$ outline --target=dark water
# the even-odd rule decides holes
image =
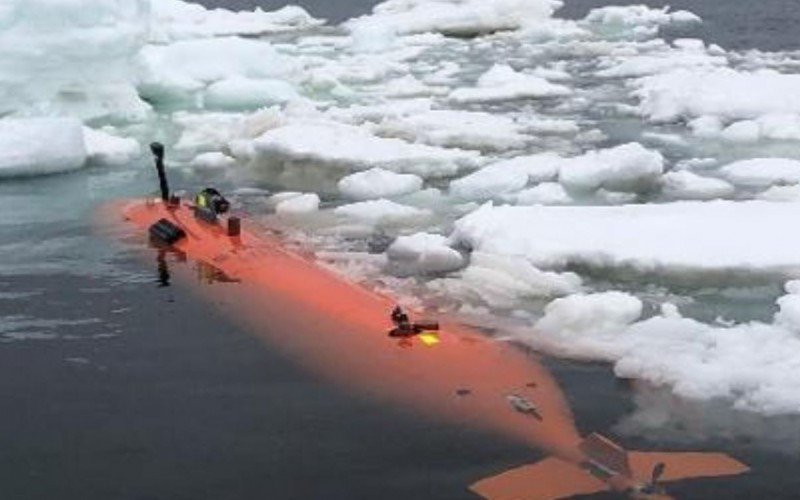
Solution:
[[[590,9],[607,5],[627,5],[644,4],[654,7],[670,6],[674,9],[685,9],[693,11],[704,19],[704,26],[698,30],[693,30],[685,35],[700,37],[709,42],[716,43],[728,49],[739,50],[757,49],[770,51],[800,49],[800,39],[795,28],[800,24],[800,5],[797,0],[616,0],[565,0],[565,7],[558,13],[558,17],[573,18],[582,18]],[[291,2],[303,6],[314,15],[337,23],[352,17],[367,13],[379,1],[373,0],[295,0]],[[258,6],[268,9],[279,8],[287,3],[280,0],[200,0],[197,2],[211,7],[242,8],[252,8]]]

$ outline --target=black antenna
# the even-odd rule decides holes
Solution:
[[[155,157],[155,164],[158,174],[162,200],[166,203],[169,202],[169,187],[165,171],[164,162],[165,149],[162,143],[155,142],[150,145],[151,151]]]

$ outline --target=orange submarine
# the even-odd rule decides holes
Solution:
[[[118,202],[112,206],[111,215],[127,231],[146,234],[166,251],[175,252],[237,283],[232,299],[208,297],[250,324],[258,334],[305,367],[357,392],[460,425],[466,425],[502,436],[547,453],[546,459],[475,482],[468,489],[484,498],[494,500],[545,500],[612,491],[637,499],[668,499],[664,484],[691,478],[737,475],[748,471],[748,467],[723,453],[629,451],[597,433],[581,437],[562,392],[548,371],[527,353],[508,343],[498,342],[458,324],[414,323],[391,299],[337,276],[305,257],[285,248],[277,237],[258,235],[242,228],[240,218],[225,215],[229,206],[223,196],[211,188],[204,191],[191,203],[170,195],[163,164],[164,146],[152,144],[161,186],[161,199]]]

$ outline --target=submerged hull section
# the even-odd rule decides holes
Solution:
[[[546,370],[528,355],[515,347],[495,341],[457,325],[443,324],[438,332],[410,338],[392,338],[387,334],[392,327],[389,315],[395,304],[391,299],[349,282],[309,260],[285,249],[275,240],[256,236],[245,230],[236,238],[229,237],[223,227],[197,219],[187,206],[171,209],[160,203],[133,202],[121,208],[124,218],[144,232],[150,225],[164,217],[183,228],[187,236],[173,245],[173,249],[214,268],[238,285],[225,289],[226,303],[253,325],[256,331],[302,364],[335,380],[378,398],[456,421],[493,431],[552,453],[570,453],[580,442],[571,414],[555,382]],[[515,395],[535,405],[537,415],[522,411],[512,403]]]
[[[540,450],[554,457],[474,484],[471,490],[487,498],[504,499],[558,498],[612,489],[633,492],[648,480],[649,471],[642,469],[642,454],[630,454],[597,434],[582,440],[560,389],[546,369],[527,353],[507,343],[494,341],[460,325],[444,323],[437,331],[399,338],[388,335],[394,326],[389,316],[395,304],[391,299],[346,280],[282,246],[277,239],[251,234],[246,229],[231,237],[222,225],[197,218],[191,206],[170,207],[161,202],[137,201],[112,206],[111,214],[141,236],[156,222],[177,228],[183,233],[167,249],[159,250],[159,268],[166,268],[165,251],[175,252],[197,263],[201,280],[236,282],[223,289],[200,287],[209,299],[248,323],[256,333],[300,364],[336,382],[374,398],[459,424],[482,429]],[[742,473],[748,468],[725,455],[697,454],[685,475],[682,467],[678,478]]]

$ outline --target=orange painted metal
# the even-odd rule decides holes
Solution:
[[[490,498],[523,498],[501,495],[497,490],[533,490],[531,480],[536,480],[543,495],[524,498],[552,498],[608,489],[629,490],[640,486],[651,471],[640,473],[641,458],[634,459],[632,471],[599,481],[585,467],[589,459],[562,393],[548,371],[530,355],[509,344],[494,341],[457,324],[442,324],[439,332],[428,338],[391,338],[386,334],[392,326],[389,315],[395,303],[389,298],[354,284],[285,249],[276,238],[256,236],[245,228],[238,237],[229,237],[224,227],[195,219],[190,206],[168,207],[160,202],[136,201],[112,205],[108,211],[142,235],[154,221],[165,218],[182,227],[188,235],[170,249],[214,270],[201,273],[203,278],[217,274],[237,283],[208,298],[248,322],[254,331],[301,364],[333,380],[369,396],[457,423],[484,429],[539,449],[555,457],[531,466],[537,472],[518,474],[510,481],[485,482],[486,490],[482,493],[479,482],[473,490]],[[565,491],[563,477],[569,477],[572,488]],[[561,471],[543,475],[544,466]],[[737,472],[747,469],[732,459],[724,457],[738,465]]]

